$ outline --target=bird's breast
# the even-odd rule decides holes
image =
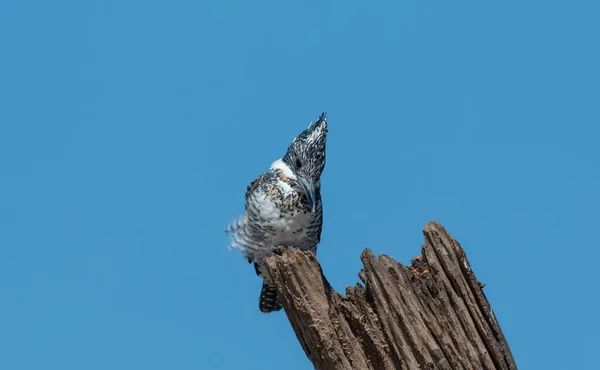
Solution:
[[[310,207],[302,196],[287,184],[280,182],[271,187],[255,193],[252,198],[250,210],[253,222],[264,226],[264,230],[268,230],[269,238],[274,246],[279,245],[294,246],[302,248],[309,248],[315,245],[314,229],[320,227],[321,223],[321,206],[320,201],[315,212],[311,212]]]
[[[315,242],[309,236],[311,229],[318,226],[319,224],[317,217],[320,217],[320,213],[314,213],[303,210],[281,212],[278,220],[273,220],[273,224],[275,232],[274,239],[274,244],[279,245],[294,246],[302,248],[305,247],[307,248],[312,246]]]

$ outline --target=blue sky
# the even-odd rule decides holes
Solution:
[[[327,166],[321,180],[325,219],[319,257],[327,277],[338,291],[356,283],[363,247],[407,263],[418,253],[423,240],[421,229],[430,220],[440,221],[463,246],[500,322],[520,369],[592,368],[598,341],[597,261],[600,257],[597,238],[599,199],[600,72],[598,2],[541,1],[492,3],[315,1],[292,2],[9,1],[0,4],[0,350],[1,369],[311,369],[283,313],[264,315],[256,307],[261,282],[238,252],[227,250],[226,224],[242,213],[245,186],[284,153],[291,139],[326,109],[329,117]]]

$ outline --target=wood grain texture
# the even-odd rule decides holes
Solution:
[[[423,230],[425,238],[421,256],[413,259],[411,266],[406,267],[385,255],[376,256],[367,248],[360,256],[365,268],[358,274],[364,284],[346,288],[345,297],[334,291],[328,283],[314,254],[293,249],[287,249],[265,259],[266,269],[273,281],[289,320],[303,349],[315,368],[320,370],[355,369],[391,370],[398,369],[518,369],[491,307],[469,264],[464,251],[439,223],[431,222]]]

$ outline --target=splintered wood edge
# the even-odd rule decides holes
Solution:
[[[405,266],[386,255],[381,254],[377,256],[368,248],[364,249],[360,256],[364,266],[358,274],[365,287],[358,283],[353,287],[347,286],[345,298],[331,288],[316,257],[312,252],[289,248],[264,258],[267,272],[272,279],[279,294],[284,296],[282,303],[297,336],[305,352],[316,368],[349,369],[358,364],[365,364],[366,368],[372,369],[370,361],[374,359],[383,363],[385,368],[399,368],[398,359],[391,358],[390,348],[384,343],[377,358],[360,356],[355,352],[364,350],[361,343],[365,338],[358,337],[354,338],[351,333],[345,333],[340,328],[340,322],[344,320],[357,320],[350,315],[370,315],[378,330],[384,329],[380,318],[372,310],[371,304],[364,302],[369,309],[365,311],[359,308],[359,312],[350,312],[344,302],[365,299],[368,286],[367,271],[375,265],[393,267],[406,272],[410,279],[423,279],[433,283],[429,276],[428,253],[443,253],[447,256],[432,256],[443,270],[448,268],[447,264],[457,265],[467,286],[467,303],[472,305],[470,314],[495,366],[500,369],[517,369],[516,365],[504,336],[489,304],[460,244],[449,234],[441,224],[431,220],[423,229],[425,240],[422,250],[422,257],[418,256],[412,260],[410,265]],[[388,358],[381,357],[382,353],[388,353]],[[402,368],[407,365],[402,358]],[[325,352],[323,345],[328,348]],[[428,245],[431,250],[426,250]]]
[[[471,304],[466,305],[469,310],[469,314],[476,325],[477,330],[496,367],[502,369],[516,370],[517,368],[512,354],[491,306],[483,291],[483,286],[476,277],[464,250],[456,239],[438,222],[430,221],[423,229],[425,240],[422,253],[425,259],[427,259],[425,248],[429,245],[439,261],[444,261],[441,267],[446,270],[449,264],[456,264],[460,270],[460,274],[468,286],[462,291],[467,294],[466,300]],[[456,278],[455,274],[445,270],[446,275]],[[439,255],[438,251],[442,252],[444,256]]]

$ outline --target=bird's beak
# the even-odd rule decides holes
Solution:
[[[309,203],[311,207],[311,212],[315,212],[316,202],[316,195],[315,184],[313,180],[306,180],[306,179],[302,177],[298,177],[298,180],[302,187],[307,197]]]

